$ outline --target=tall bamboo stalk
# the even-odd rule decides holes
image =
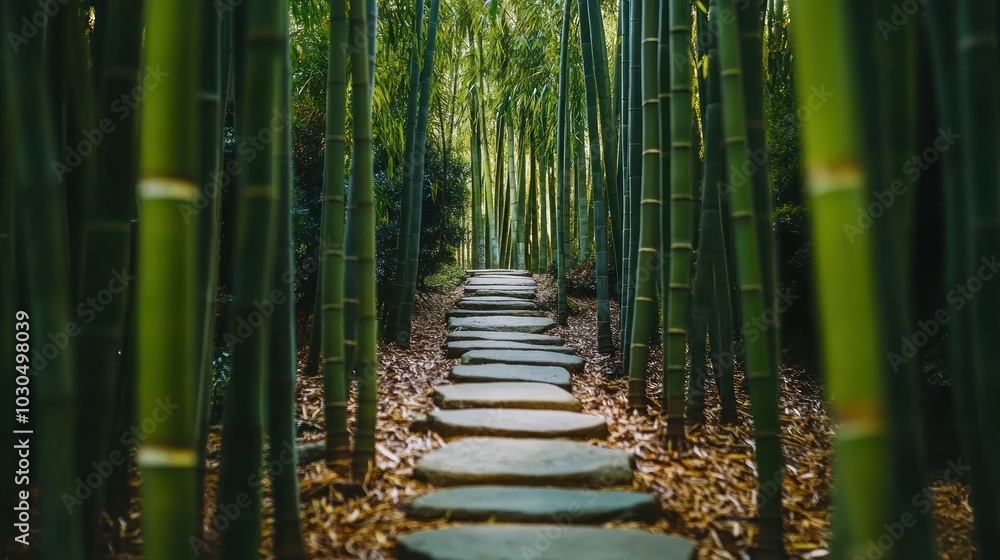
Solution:
[[[659,238],[660,217],[659,164],[660,153],[658,119],[659,72],[656,62],[658,43],[657,34],[659,7],[655,0],[642,0],[641,9],[642,35],[641,52],[642,146],[642,181],[639,249],[637,255],[634,305],[629,366],[629,408],[638,408],[646,406],[646,375],[649,353],[649,342],[653,335],[653,327],[657,324],[656,289],[657,260],[660,253]]]
[[[560,324],[566,325],[568,314],[566,295],[566,264],[565,253],[566,235],[564,219],[565,197],[568,181],[568,171],[566,163],[568,126],[567,120],[568,82],[568,50],[572,0],[564,0],[562,28],[560,38],[559,76],[556,141],[556,168],[557,180],[555,201],[556,209],[556,244],[555,248],[557,269],[557,319]]]
[[[408,261],[404,271],[403,293],[400,303],[399,321],[397,325],[396,344],[401,348],[409,348],[411,325],[417,281],[420,249],[421,216],[422,212],[425,179],[424,175],[428,113],[433,73],[435,50],[435,43],[438,25],[439,0],[431,0],[431,5],[428,24],[428,32],[421,75],[420,100],[416,128],[413,177],[409,192],[410,196],[410,229],[407,236],[408,247],[406,253]]]
[[[99,180],[88,182],[84,200],[82,278],[78,294],[83,298],[94,297],[107,288],[115,273],[127,275],[130,250],[130,221],[135,209],[135,192],[138,175],[138,112],[132,110],[122,119],[112,112],[113,100],[129,93],[137,84],[142,27],[141,18],[141,3],[112,0],[107,7],[108,25],[117,31],[107,35],[101,55],[105,78],[101,90],[105,92],[99,106],[106,108],[100,119],[116,123],[115,128],[98,147],[100,161]],[[77,424],[77,439],[79,443],[78,474],[85,476],[94,470],[93,463],[103,461],[107,455],[119,383],[120,351],[123,343],[127,284],[82,327],[78,371],[88,372],[88,382],[78,384],[80,420]],[[97,532],[106,489],[103,484],[94,489],[94,495],[84,502],[86,537],[91,542],[87,550],[94,550],[93,537]]]
[[[631,334],[628,312],[631,302],[627,289],[630,274],[628,243],[631,224],[631,216],[629,203],[629,142],[630,136],[629,123],[630,49],[630,29],[629,20],[632,0],[621,0],[619,10],[619,48],[620,52],[618,72],[620,85],[619,108],[619,189],[622,220],[621,225],[622,232],[617,248],[618,258],[616,262],[620,307],[619,320],[620,346],[622,350],[622,359],[626,366],[630,354],[624,350],[628,347],[628,339]]]
[[[320,278],[322,282],[320,292],[321,301],[322,363],[324,382],[326,433],[326,446],[329,460],[345,460],[350,454],[350,435],[348,429],[348,397],[349,373],[346,369],[345,358],[344,278],[345,194],[346,72],[346,53],[342,41],[347,35],[347,6],[345,0],[331,0],[327,95],[326,148],[324,164],[323,218],[321,252],[322,256]]]
[[[956,422],[964,459],[970,464],[969,478],[972,489],[970,500],[975,512],[975,530],[983,557],[993,557],[1000,554],[1000,532],[993,529],[1000,523],[992,488],[996,484],[984,462],[983,453],[988,435],[979,433],[978,406],[968,406],[984,396],[977,393],[974,372],[970,366],[971,348],[969,315],[960,311],[961,300],[949,300],[948,310],[952,318],[948,325],[949,368],[954,374]],[[935,80],[936,99],[941,122],[959,122],[957,80],[957,16],[951,2],[932,0],[928,4],[928,24],[932,49],[938,56],[931,57]],[[954,286],[966,280],[966,216],[962,176],[962,153],[965,148],[959,143],[941,154],[944,180],[946,229],[945,233],[947,252],[945,275],[945,286]]]
[[[352,96],[351,100],[353,132],[352,177],[348,203],[348,245],[356,248],[356,274],[358,290],[358,338],[356,370],[358,378],[358,406],[354,455],[352,459],[352,477],[357,481],[366,480],[374,460],[377,411],[377,383],[378,379],[376,298],[374,180],[373,171],[370,67],[365,64],[369,38],[364,31],[369,24],[367,11],[357,2],[351,4],[349,10],[349,43],[357,48],[351,53]]]
[[[292,225],[293,173],[291,111],[291,65],[287,10],[284,22],[282,68],[283,79],[280,96],[281,114],[288,125],[278,134],[275,162],[279,179],[276,263],[273,282],[275,288],[272,294],[281,293],[274,301],[275,316],[271,336],[268,407],[269,460],[268,465],[274,505],[274,526],[273,549],[275,558],[279,560],[305,560],[306,555],[300,518],[300,492],[296,446],[296,398],[297,354],[294,283],[296,278]]]
[[[414,197],[410,190],[414,187],[413,174],[414,176],[418,104],[421,79],[420,64],[420,49],[422,40],[424,13],[424,0],[415,0],[414,7],[413,41],[410,53],[409,68],[409,88],[404,135],[404,147],[401,178],[401,205],[393,289],[388,295],[388,315],[384,333],[396,335],[399,309],[406,279],[405,269],[409,261],[408,253],[410,245],[407,238],[412,234],[411,221],[413,214],[411,209]]]
[[[17,84],[5,90],[5,134],[13,143],[15,168],[9,171],[14,180],[19,216],[17,237],[24,257],[19,264],[27,294],[22,295],[27,316],[7,316],[6,321],[30,322],[29,333],[61,333],[70,318],[71,301],[69,238],[65,193],[49,165],[57,159],[49,93],[44,74],[45,57],[43,40],[36,39],[20,46],[17,52],[5,47],[3,65],[5,84]],[[66,427],[73,425],[75,417],[73,353],[75,345],[71,339],[63,350],[44,366],[44,374],[37,376],[31,388],[39,413],[32,423],[37,439],[32,449],[41,459],[36,475],[46,483],[39,499],[40,524],[45,534],[60,535],[58,539],[43,539],[38,548],[40,559],[83,558],[83,539],[81,517],[72,515],[62,503],[62,495],[74,495],[75,445],[64,438]],[[18,36],[22,17],[30,18],[35,7],[26,3],[5,3],[2,7],[4,36]],[[41,337],[34,335],[29,339],[41,344]]]
[[[479,134],[478,103],[475,88],[471,94],[469,106],[470,110],[470,137],[472,190],[471,197],[473,237],[473,261],[476,267],[481,269],[486,268],[486,233],[484,229],[483,201],[482,157]]]
[[[598,352],[611,355],[614,351],[610,320],[610,308],[608,287],[607,222],[607,211],[605,205],[605,182],[606,174],[602,176],[601,139],[598,129],[598,87],[594,67],[600,64],[606,65],[606,58],[603,54],[597,56],[593,39],[592,27],[596,25],[604,26],[602,22],[590,16],[590,0],[579,0],[581,47],[583,60],[587,109],[587,131],[589,136],[591,181],[594,208],[596,285],[598,340]],[[602,54],[605,45],[596,45]]]
[[[997,44],[998,9],[995,2],[983,0],[961,0],[958,4],[958,78],[959,92],[957,99],[959,121],[966,135],[961,156],[962,190],[966,223],[963,274],[960,281],[964,283],[980,274],[982,262],[993,255],[1000,230],[1000,196],[997,192],[996,158],[1000,144],[996,128],[998,114],[995,99],[1000,88],[996,73],[1000,57]],[[1000,282],[982,282],[983,287],[970,302],[969,334],[971,355],[969,360],[979,397],[977,404],[978,430],[984,445],[981,458],[986,473],[995,473],[1000,467],[1000,454],[995,445],[987,444],[995,424],[992,420],[995,414],[988,395],[1000,387],[991,366],[991,349],[999,331]],[[979,491],[992,491],[983,499],[994,512],[1000,500],[1000,484],[994,482],[992,488]],[[985,530],[998,530],[996,525]]]
[[[270,331],[275,302],[271,295],[275,256],[274,245],[279,189],[275,167],[276,135],[281,133],[279,86],[285,82],[282,78],[283,38],[288,26],[283,25],[288,8],[287,0],[262,1],[248,4],[246,15],[247,26],[241,99],[243,103],[237,130],[238,144],[247,146],[257,142],[263,149],[240,150],[241,178],[237,201],[239,219],[234,257],[233,301],[230,330],[240,336],[241,324],[250,325],[249,333],[233,349],[233,372],[225,396],[219,500],[216,517],[234,516],[222,537],[223,558],[229,559],[246,558],[256,554],[260,541],[261,517],[261,478],[264,422],[263,393],[266,367],[270,362]],[[239,516],[225,513],[239,507]]]
[[[143,61],[148,65],[161,65],[171,79],[146,92],[141,111],[141,177],[138,190],[140,227],[138,245],[140,281],[136,298],[138,324],[137,353],[138,382],[136,419],[162,417],[166,401],[178,407],[139,447],[137,460],[143,476],[144,532],[145,557],[153,559],[195,558],[196,554],[188,539],[199,533],[197,465],[198,371],[198,317],[192,304],[196,299],[196,268],[198,223],[184,219],[184,212],[198,197],[199,154],[197,110],[202,12],[197,2],[152,0],[146,3],[148,16],[145,33]],[[188,38],[182,42],[175,41],[180,34]]]
[[[780,426],[778,414],[778,383],[776,358],[766,332],[749,333],[744,329],[746,374],[752,393],[751,406],[754,422],[759,483],[757,500],[761,531],[757,546],[764,558],[783,557],[781,502],[770,489],[782,487],[782,453],[779,440]],[[758,239],[752,184],[738,183],[730,177],[728,201],[735,241],[736,274],[740,284],[742,316],[746,318],[762,318],[771,300],[763,285],[761,251],[765,249]],[[741,66],[739,25],[731,18],[719,17],[719,49],[723,110],[723,136],[726,140],[726,157],[728,170],[738,170],[749,164],[749,154],[747,148],[746,117]],[[712,3],[721,14],[734,13],[734,0],[718,0]]]

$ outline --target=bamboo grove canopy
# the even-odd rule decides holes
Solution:
[[[867,558],[876,542],[882,558],[935,559],[932,516],[912,503],[930,483],[922,392],[927,339],[941,336],[980,558],[1000,558],[1000,448],[993,441],[992,396],[1000,393],[990,351],[1000,320],[1000,285],[992,282],[1000,236],[999,8],[994,0],[829,2],[805,0],[413,0],[50,0],[3,3],[0,108],[0,355],[17,370],[5,382],[32,435],[31,480],[9,477],[3,491],[8,503],[31,502],[39,559],[102,558],[103,520],[125,517],[136,502],[127,467],[80,486],[107,457],[139,467],[145,558],[194,558],[209,549],[238,560],[259,556],[263,527],[271,527],[274,558],[306,558],[300,507],[298,376],[323,377],[322,459],[353,482],[345,491],[362,493],[378,472],[380,345],[410,348],[419,293],[441,269],[519,269],[553,278],[555,322],[567,326],[582,281],[597,299],[593,345],[615,364],[606,375],[628,376],[628,408],[660,418],[668,449],[689,446],[691,429],[717,417],[723,425],[742,423],[737,398],[749,394],[757,486],[754,558],[787,558],[781,487],[788,472],[782,438],[782,384],[789,340],[785,311],[792,286],[811,297],[827,408],[834,421],[831,558]],[[798,218],[809,271],[789,279],[786,225]],[[917,239],[932,229],[940,250],[933,283],[914,276],[920,264]],[[215,504],[206,504],[209,448],[219,445]],[[156,426],[134,440],[116,437],[151,418]],[[907,526],[887,549],[880,539],[903,518]],[[4,447],[14,450],[20,439],[8,429]],[[18,455],[8,453],[7,472],[18,472]],[[943,303],[929,321],[925,300]]]

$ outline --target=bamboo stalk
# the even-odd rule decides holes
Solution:
[[[566,297],[566,238],[564,210],[566,205],[565,195],[568,181],[568,171],[566,163],[568,125],[567,121],[568,79],[568,55],[569,33],[571,22],[571,0],[564,0],[562,28],[560,38],[559,75],[556,144],[556,168],[557,180],[555,200],[556,212],[556,245],[555,252],[557,268],[557,320],[561,325],[566,325],[568,313]]]
[[[776,359],[766,332],[748,332],[744,329],[746,352],[746,375],[752,391],[751,407],[754,423],[759,483],[757,497],[761,532],[757,547],[763,557],[783,557],[781,500],[768,493],[773,486],[782,487],[782,455],[779,438],[780,426],[778,414],[778,384]],[[764,247],[758,238],[752,186],[730,179],[726,187],[729,191],[728,200],[735,246],[736,274],[740,282],[742,314],[744,318],[762,318],[770,301],[770,294],[765,291],[760,254]],[[749,163],[738,23],[723,15],[719,27],[719,54],[723,109],[723,133],[726,144],[727,169],[738,170]],[[734,13],[734,0],[718,0],[712,3],[721,14]]]

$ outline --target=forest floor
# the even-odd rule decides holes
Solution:
[[[587,363],[585,373],[573,376],[573,394],[583,403],[583,412],[604,417],[609,423],[611,438],[591,443],[633,451],[637,459],[635,489],[655,493],[664,511],[651,530],[685,536],[697,544],[700,560],[743,559],[754,537],[756,471],[754,467],[752,424],[746,395],[739,395],[739,422],[731,427],[718,424],[718,399],[712,387],[706,399],[707,424],[689,429],[686,447],[671,452],[661,442],[658,402],[644,414],[626,411],[627,379],[605,375],[622,369],[619,360],[596,353],[596,301],[573,297],[576,309],[567,326],[548,332],[563,337]],[[411,348],[405,351],[384,343],[380,348],[380,400],[376,464],[363,496],[342,493],[346,477],[321,462],[300,466],[305,544],[313,560],[342,559],[395,560],[395,537],[419,530],[457,525],[447,521],[419,521],[406,518],[403,506],[411,499],[432,489],[412,476],[415,463],[423,455],[445,443],[434,433],[410,432],[412,416],[433,411],[432,386],[446,383],[449,370],[458,361],[445,358],[445,313],[462,294],[459,288],[443,294],[418,294]],[[831,462],[831,424],[823,406],[821,388],[808,372],[785,368],[782,377],[782,438],[786,461],[784,495],[786,547],[793,559],[810,560],[828,557]],[[943,560],[966,560],[972,557],[971,533],[972,521],[967,485],[948,481],[941,471],[926,491],[934,505],[940,555]],[[300,377],[299,386],[300,444],[323,440],[323,398],[321,377]],[[131,519],[115,523],[115,558],[139,558],[139,505]],[[210,437],[209,475],[206,496],[206,519],[211,519],[218,477],[218,432]],[[651,357],[648,395],[660,395],[660,353],[655,349]],[[537,276],[540,305],[550,310],[555,300],[546,276]],[[262,557],[270,558],[271,521],[265,523]],[[264,477],[265,519],[270,511],[269,487]],[[606,526],[646,528],[648,524],[617,522]],[[926,506],[915,497],[914,515]],[[616,323],[617,307],[612,303],[612,323]]]

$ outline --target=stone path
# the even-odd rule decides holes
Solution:
[[[414,429],[432,430],[448,440],[447,445],[422,457],[415,466],[414,476],[441,488],[419,497],[408,506],[408,515],[415,518],[478,522],[483,524],[422,531],[400,537],[397,541],[400,560],[520,560],[527,557],[545,560],[694,560],[694,545],[682,538],[632,529],[603,528],[595,526],[608,521],[645,521],[661,515],[652,495],[628,490],[633,486],[634,458],[630,453],[581,441],[607,438],[608,428],[605,419],[580,413],[580,402],[569,392],[571,375],[583,370],[584,362],[558,337],[542,334],[556,325],[535,304],[536,286],[530,272],[506,269],[470,270],[464,296],[448,314],[448,358],[462,358],[452,371],[451,384],[435,387],[434,402],[441,409],[414,421]]]

